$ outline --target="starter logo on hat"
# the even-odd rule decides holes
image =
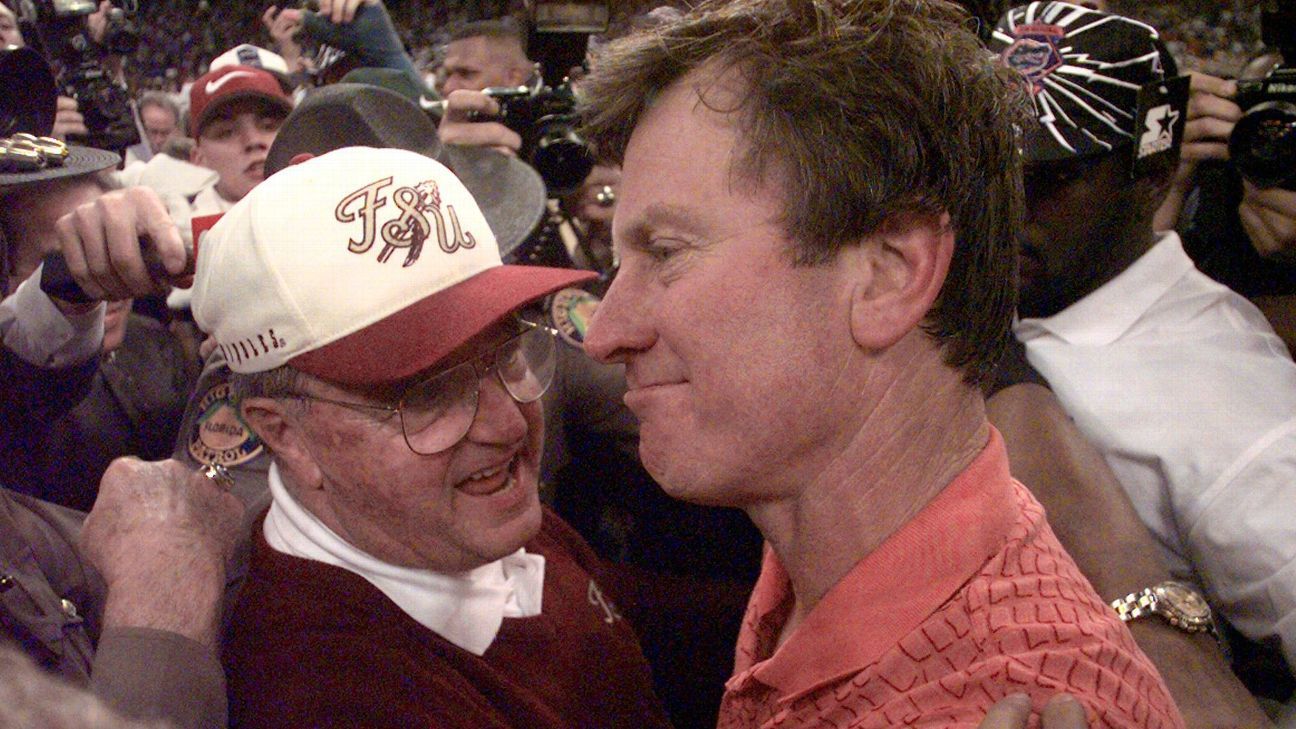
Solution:
[[[363,236],[361,240],[348,238],[348,250],[357,254],[363,254],[370,250],[380,235],[385,245],[377,258],[380,263],[385,263],[397,248],[409,248],[402,267],[408,267],[418,260],[425,242],[435,224],[438,246],[447,254],[475,247],[476,239],[472,232],[463,230],[454,206],[447,204],[443,216],[440,191],[435,181],[427,180],[412,186],[403,186],[396,189],[390,198],[400,214],[378,226],[377,212],[387,206],[389,197],[379,193],[392,184],[393,178],[389,176],[364,186],[346,195],[335,207],[335,217],[339,222],[348,223],[361,219],[363,224]],[[449,217],[451,232],[447,232],[445,214]]]
[[[1013,29],[1014,42],[1002,51],[1001,57],[1006,64],[1020,73],[1031,82],[1031,94],[1035,95],[1044,90],[1044,78],[1064,64],[1064,59],[1058,48],[1058,44],[1065,36],[1065,29],[1057,25],[1043,24],[1020,25]]]
[[[1173,143],[1174,135],[1174,126],[1180,117],[1179,112],[1172,110],[1170,105],[1166,104],[1151,108],[1144,117],[1144,126],[1146,131],[1141,135],[1137,157],[1141,158],[1170,149]]]

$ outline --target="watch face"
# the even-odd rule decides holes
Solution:
[[[1206,622],[1210,620],[1211,612],[1209,605],[1196,591],[1184,584],[1175,582],[1165,582],[1155,588],[1158,597],[1185,620],[1191,622]]]

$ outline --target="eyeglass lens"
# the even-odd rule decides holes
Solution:
[[[555,341],[552,334],[544,329],[532,329],[512,338],[476,360],[465,362],[426,380],[411,385],[405,389],[400,402],[400,412],[405,439],[412,450],[421,454],[432,454],[445,450],[463,438],[470,428],[477,411],[480,380],[494,371],[512,399],[524,403],[533,402],[542,396],[552,381],[556,365]],[[483,371],[479,363],[487,365]]]

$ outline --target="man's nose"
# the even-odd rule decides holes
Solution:
[[[629,355],[650,347],[654,339],[647,312],[651,304],[634,271],[623,268],[618,274],[596,310],[585,340],[585,350],[588,355],[601,362],[609,363],[625,362]]]

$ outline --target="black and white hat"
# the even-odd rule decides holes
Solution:
[[[998,20],[989,47],[1027,81],[1038,123],[1023,130],[1023,151],[1027,162],[1046,162],[1105,154],[1131,146],[1136,160],[1177,150],[1186,121],[1187,77],[1178,78],[1174,63],[1156,29],[1138,21],[1062,2],[1034,2],[1009,10]]]

